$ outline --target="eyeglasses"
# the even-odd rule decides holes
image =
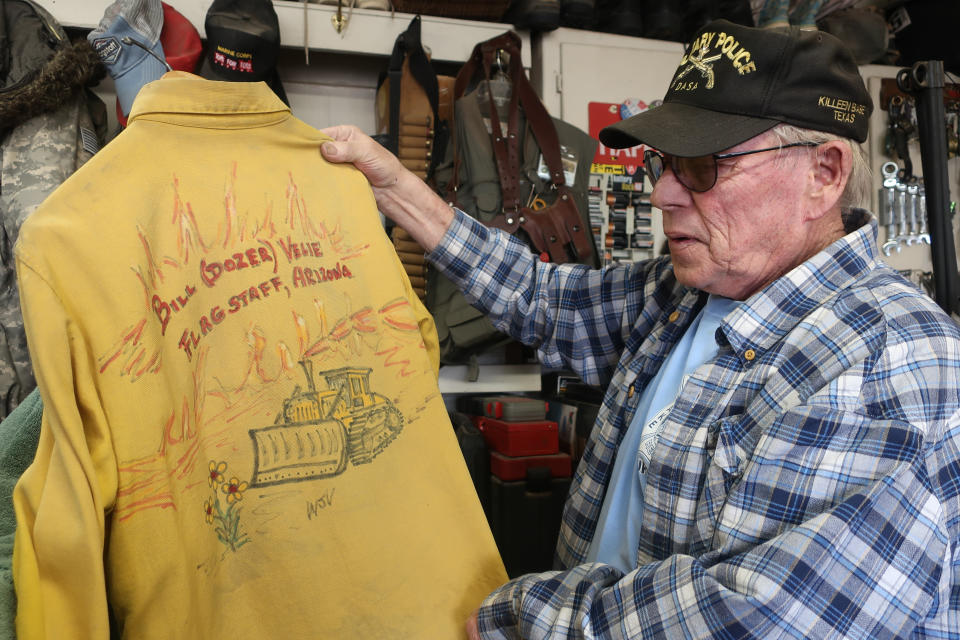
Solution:
[[[665,155],[648,148],[644,153],[644,159],[646,170],[652,185],[656,184],[667,166],[671,168],[675,176],[682,185],[693,192],[705,192],[715,186],[718,175],[718,160],[744,156],[763,152],[786,149],[793,147],[817,147],[820,143],[810,142],[797,142],[773,147],[721,154],[714,154],[695,157],[680,157]]]

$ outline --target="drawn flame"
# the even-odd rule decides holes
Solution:
[[[154,452],[144,457],[120,462],[116,517],[123,521],[147,510],[177,508],[177,486],[189,488],[207,476],[195,473],[197,465],[205,463],[210,452],[219,449],[228,452],[236,445],[235,423],[257,420],[269,425],[276,414],[276,395],[268,390],[279,381],[288,380],[291,387],[299,380],[296,363],[305,358],[331,355],[348,361],[366,351],[382,359],[383,367],[404,378],[413,372],[405,348],[424,348],[409,302],[399,297],[377,310],[367,306],[357,308],[347,295],[335,300],[315,299],[313,317],[291,312],[296,345],[270,338],[265,328],[252,323],[241,337],[236,350],[246,352],[246,366],[240,371],[222,372],[235,380],[224,380],[208,372],[209,350],[201,343],[191,363],[192,387],[167,415],[156,418],[157,443]],[[222,218],[212,236],[204,237],[192,204],[182,196],[180,177],[172,176],[171,223],[176,255],[157,255],[150,231],[135,227],[140,248],[139,261],[130,267],[144,294],[143,316],[119,335],[110,349],[98,358],[99,372],[128,378],[132,384],[163,370],[162,337],[151,300],[176,275],[196,271],[202,258],[254,242],[267,247],[276,246],[280,236],[273,219],[273,202],[264,203],[259,213],[248,213],[237,200],[238,166],[235,161],[229,169],[222,199]],[[312,219],[308,205],[291,172],[283,189],[285,216],[282,232],[322,243],[324,255],[339,261],[364,255],[371,248],[369,243],[350,244],[338,221],[331,224]]]

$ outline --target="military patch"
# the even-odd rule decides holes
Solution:
[[[99,142],[95,132],[85,127],[80,127],[80,133],[82,146],[84,150],[91,154],[95,154],[99,149]]]

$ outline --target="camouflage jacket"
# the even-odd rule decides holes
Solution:
[[[30,0],[6,0],[0,10],[0,140],[0,419],[6,416],[35,386],[25,339],[12,251],[22,223],[53,190],[97,151],[104,135],[105,107],[84,85],[103,76],[102,65],[84,38],[73,44],[51,15]]]

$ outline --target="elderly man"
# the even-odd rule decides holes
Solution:
[[[876,220],[859,206],[869,189],[869,171],[858,142],[866,140],[871,102],[853,60],[838,40],[819,32],[751,29],[720,20],[701,29],[682,61],[661,107],[621,122],[600,134],[607,146],[651,145],[645,161],[670,247],[670,256],[593,272],[586,267],[540,263],[518,240],[483,226],[451,208],[354,128],[336,126],[321,151],[329,160],[353,162],[369,177],[381,209],[429,249],[429,259],[502,329],[538,350],[544,364],[570,366],[589,382],[606,385],[606,395],[564,510],[555,571],[518,577],[488,596],[467,626],[472,638],[603,637],[960,637],[960,331],[935,304],[876,257]]]

